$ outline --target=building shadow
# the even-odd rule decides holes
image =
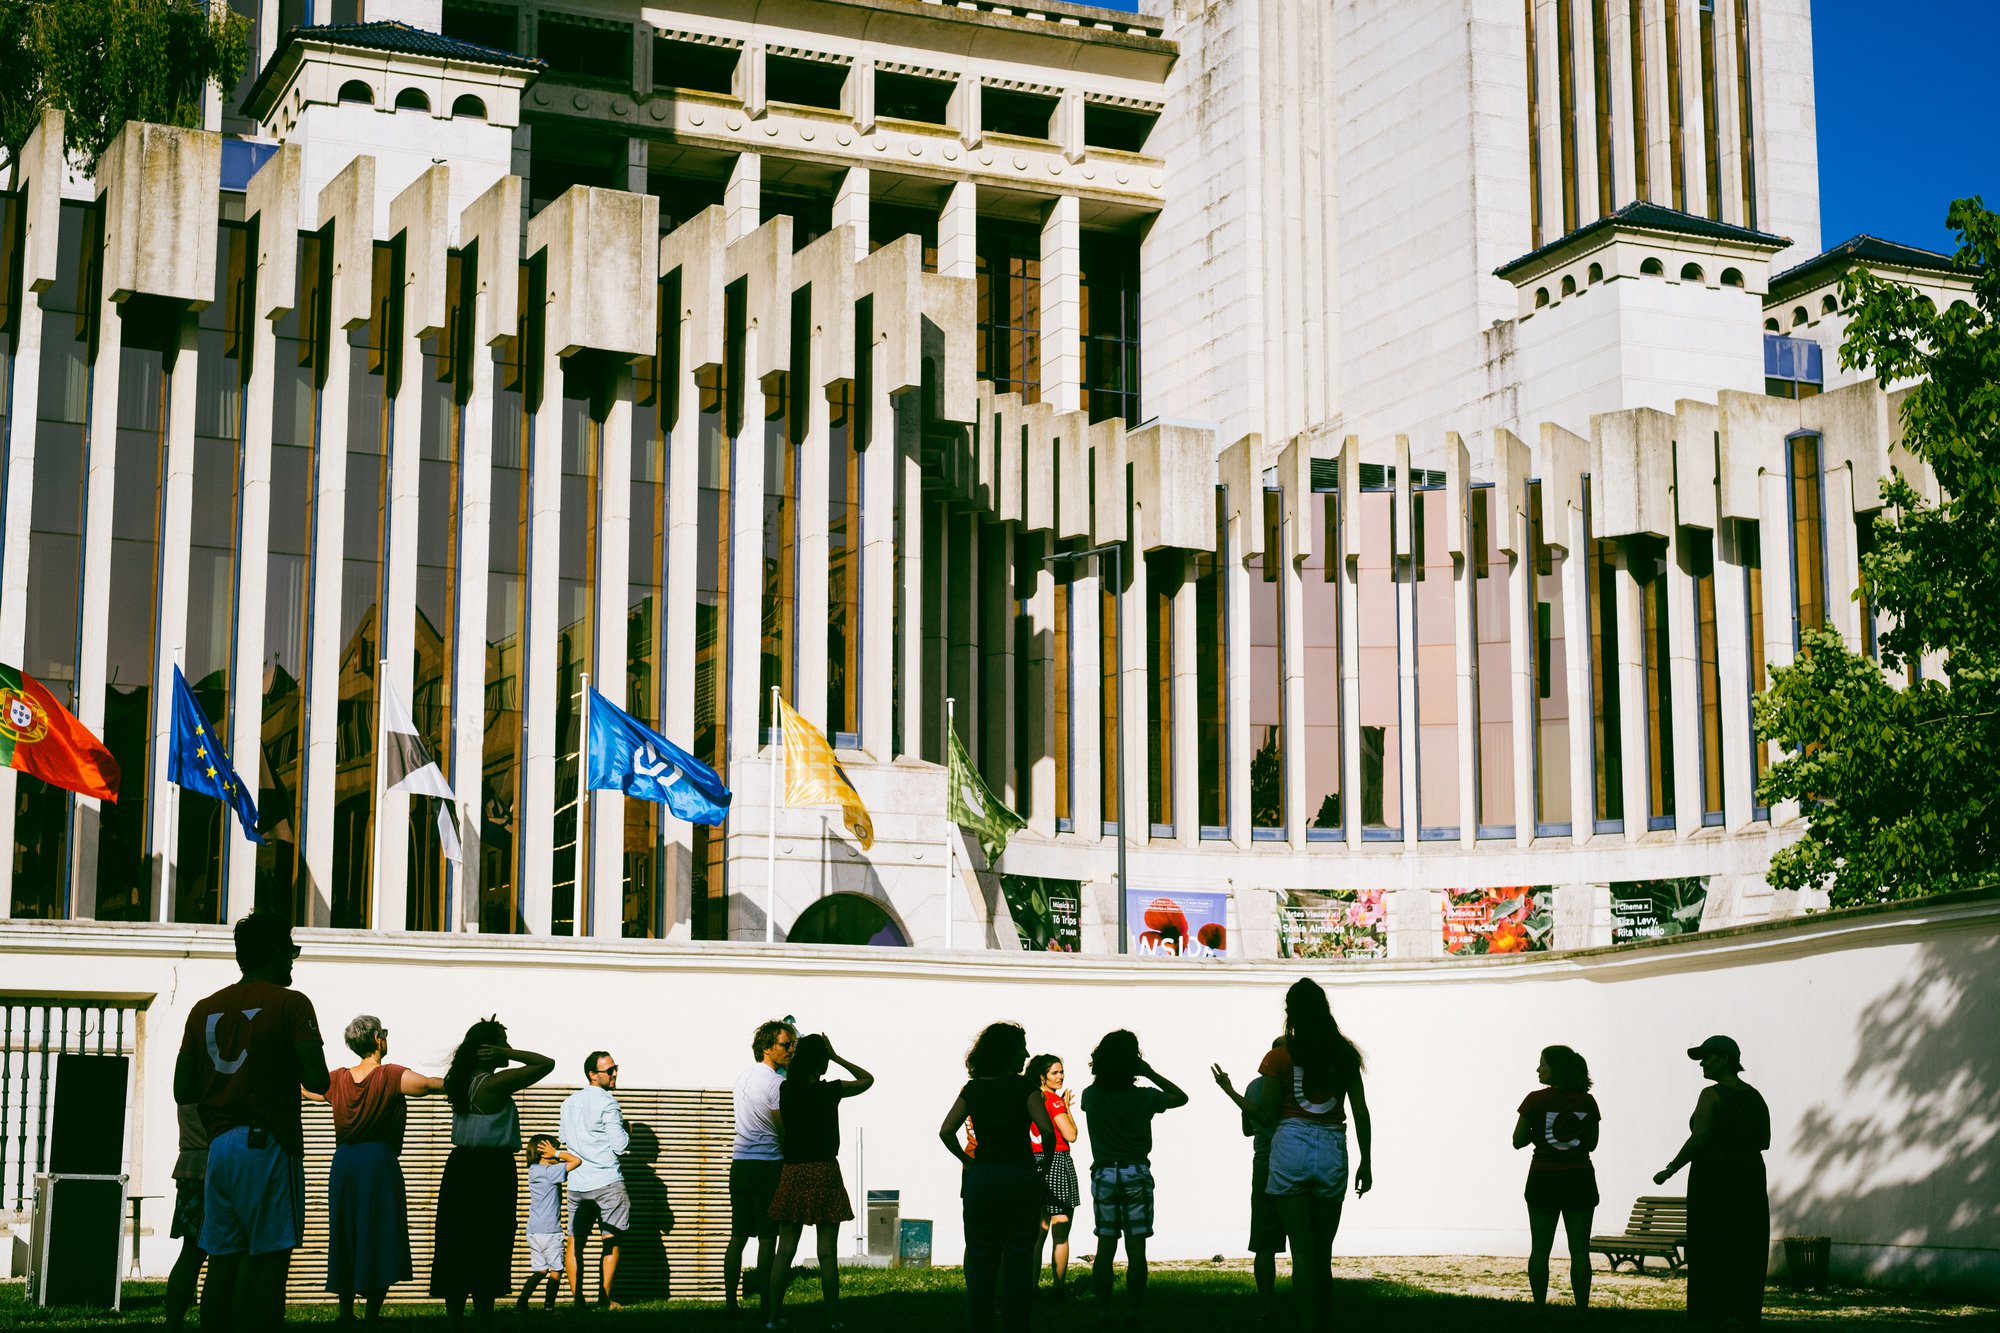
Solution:
[[[1774,1234],[1819,1234],[1831,1237],[1835,1280],[1943,1290],[1991,1290],[2000,1270],[2000,1035],[2000,938],[1967,930],[1923,943],[1916,966],[1901,980],[1865,1005],[1852,1061],[1841,1077],[1838,1092],[1799,1115],[1788,1146],[1798,1183],[1772,1197]],[[1786,1002],[1811,1004],[1811,996],[1793,996]]]

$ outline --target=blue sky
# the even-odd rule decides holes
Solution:
[[[2000,211],[2000,141],[1978,107],[1990,104],[1994,64],[2000,60],[2000,0],[1812,0],[1823,243],[1830,246],[1861,232],[1949,253],[1956,244],[1943,219],[1950,200],[1967,195],[1982,195],[1988,207]],[[1134,11],[1138,0],[1107,0],[1101,7]]]

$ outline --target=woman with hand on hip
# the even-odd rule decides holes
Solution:
[[[345,1028],[344,1041],[360,1060],[348,1069],[334,1071],[324,1098],[331,1112],[337,1144],[326,1186],[329,1234],[326,1290],[339,1295],[341,1321],[353,1321],[356,1293],[364,1296],[367,1320],[379,1320],[388,1288],[412,1276],[406,1193],[399,1160],[406,1125],[406,1098],[430,1095],[443,1089],[443,1081],[386,1061],[389,1034],[375,1015],[359,1015]]]
[[[1057,1300],[1066,1297],[1066,1275],[1070,1254],[1070,1234],[1073,1215],[1080,1202],[1080,1192],[1071,1149],[1077,1133],[1072,1106],[1074,1094],[1064,1090],[1065,1070],[1061,1057],[1045,1053],[1028,1062],[1027,1077],[1040,1091],[1055,1134],[1052,1141],[1044,1138],[1038,1130],[1030,1133],[1043,1186],[1043,1216],[1036,1242],[1036,1269],[1038,1285],[1041,1249],[1044,1239],[1052,1243],[1052,1291]]]

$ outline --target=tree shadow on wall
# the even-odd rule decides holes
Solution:
[[[1925,944],[1912,974],[1870,1003],[1861,1022],[1856,1053],[1835,1098],[1810,1107],[1799,1120],[1790,1147],[1800,1171],[1797,1187],[1772,1196],[1774,1233],[1824,1234],[1833,1238],[1835,1275],[1844,1280],[1875,1277],[1866,1260],[1842,1262],[1844,1242],[1908,1247],[1894,1284],[1945,1288],[1970,1282],[1974,1250],[2000,1250],[2000,1031],[2000,938],[1968,931]]]

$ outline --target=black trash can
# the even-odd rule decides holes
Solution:
[[[1824,1236],[1789,1236],[1783,1240],[1786,1257],[1786,1276],[1788,1285],[1796,1289],[1821,1289],[1829,1284],[1831,1238]]]

